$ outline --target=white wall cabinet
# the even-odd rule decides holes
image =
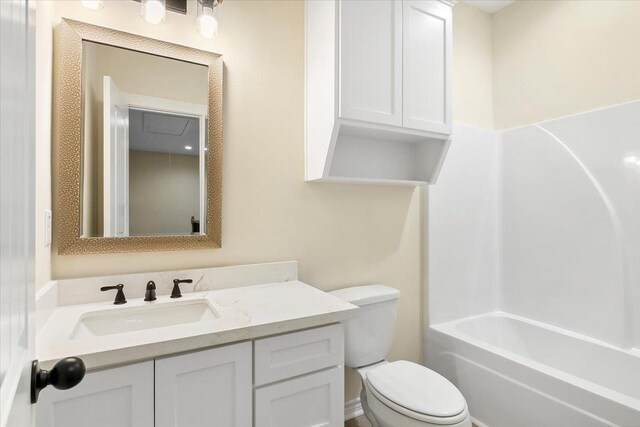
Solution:
[[[447,149],[452,128],[452,2],[444,0],[332,0],[322,2],[307,0],[305,20],[305,114],[306,180],[364,182],[414,185],[435,182]]]
[[[89,373],[79,385],[70,390],[60,391],[50,387],[42,392],[37,406],[36,427],[249,427],[253,426],[286,427],[310,427],[315,426],[342,427],[344,420],[344,341],[342,325],[337,324],[235,344]]]
[[[238,344],[155,360],[155,427],[252,427],[252,350],[250,341]]]
[[[87,374],[81,383],[72,389],[62,391],[49,387],[41,393],[36,408],[36,427],[154,427],[154,361],[149,361]]]

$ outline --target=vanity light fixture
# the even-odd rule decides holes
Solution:
[[[103,7],[103,0],[80,0],[81,4],[86,8],[94,10],[97,10]]]
[[[166,13],[166,0],[141,0],[141,14],[145,20],[149,23],[154,24],[159,24],[165,21]]]
[[[202,36],[210,39],[215,38],[218,34],[219,25],[217,8],[224,0],[133,0],[141,3],[141,15],[148,23],[155,24],[159,24],[165,21],[167,11],[174,12],[187,15],[188,4],[192,2],[196,5],[196,31]],[[99,3],[101,8],[104,0],[80,0],[84,6],[94,9],[99,7],[94,6],[93,3]]]
[[[217,15],[217,6],[224,0],[197,0],[197,32],[205,38],[215,38],[218,34],[218,29],[219,27]]]

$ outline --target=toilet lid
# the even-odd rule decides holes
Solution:
[[[409,410],[417,413],[439,417],[452,417],[462,413],[466,408],[466,401],[457,388],[445,378],[437,373],[423,366],[407,361],[397,361],[382,365],[367,372],[367,382],[381,395],[390,401]]]

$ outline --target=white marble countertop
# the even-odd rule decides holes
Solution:
[[[121,310],[125,308],[176,301],[170,299],[168,295],[159,295],[155,302],[144,302],[142,298],[132,299],[125,305],[113,305],[110,301],[57,307],[37,334],[36,343],[37,358],[44,369],[49,369],[60,359],[71,356],[83,358],[89,372],[117,365],[272,335],[338,322],[357,316],[357,307],[299,281],[286,282],[206,291],[184,294],[181,300],[206,299],[220,316],[216,319],[102,336],[73,336],[76,325],[83,315],[100,310]]]

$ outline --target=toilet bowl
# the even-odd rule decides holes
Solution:
[[[342,289],[331,292],[336,296],[360,307],[358,316],[345,322],[345,365],[356,369],[362,380],[361,402],[365,415],[374,427],[471,427],[472,423],[465,399],[456,387],[441,375],[421,365],[403,360],[391,362],[385,361],[392,344],[396,314],[396,308],[399,292],[395,289],[380,285],[369,285]]]
[[[435,426],[464,427],[471,427],[470,415],[464,398],[454,385],[437,373],[423,366],[407,361],[383,362],[357,370],[361,377],[363,385],[361,396],[365,413],[374,426],[381,427],[431,427]]]

